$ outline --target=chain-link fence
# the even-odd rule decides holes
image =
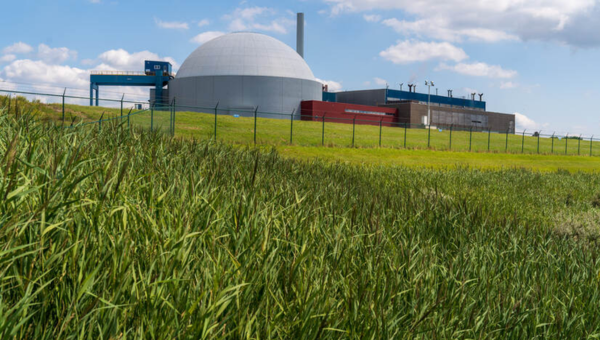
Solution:
[[[82,106],[90,98],[68,95],[4,90],[0,90],[0,94],[4,93],[2,105],[8,111],[18,113],[21,106],[32,105],[51,119],[68,126],[96,124],[101,128],[103,122],[118,120],[129,127],[135,126],[163,132],[174,136],[213,139],[242,144],[288,145],[371,148],[376,147],[445,150],[479,152],[600,156],[600,139],[574,134],[543,133],[539,131],[523,131],[519,132],[465,129],[439,125],[435,126],[394,122],[382,118],[360,119],[350,114],[348,118],[328,117],[326,111],[294,111],[286,113],[260,111],[260,108],[250,109],[240,109],[220,108],[218,104],[213,107],[194,107],[177,105],[175,100],[168,105],[152,105],[147,102],[107,99],[99,99],[100,107]],[[43,104],[39,101],[40,97],[52,98],[53,103]]]

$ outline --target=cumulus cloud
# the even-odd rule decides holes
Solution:
[[[29,53],[33,51],[33,48],[29,45],[22,42],[19,42],[4,48],[3,51],[4,54],[24,54]]]
[[[453,28],[449,27],[450,23],[445,18],[436,18],[426,19],[411,21],[399,20],[395,18],[387,19],[381,23],[386,26],[390,27],[400,34],[407,36],[414,36],[432,38],[452,42],[460,42],[466,39],[470,41],[474,41],[495,42],[505,40],[518,40],[517,36],[509,34],[499,30],[480,28]]]
[[[207,26],[211,23],[210,22],[208,19],[204,19],[200,21],[199,21],[197,25],[199,26],[197,27],[202,27]]]
[[[184,22],[172,21],[162,21],[156,18],[155,19],[155,23],[159,28],[168,29],[185,30],[189,29],[189,27],[188,23]]]
[[[52,48],[44,44],[40,44],[38,47],[37,57],[47,63],[52,64],[60,64],[66,61],[71,60],[77,60],[77,52],[69,49],[65,47],[56,48]]]
[[[179,68],[179,64],[172,58],[168,57],[161,57],[155,53],[149,51],[145,51],[130,53],[123,49],[119,49],[115,50],[109,50],[99,55],[98,60],[102,63],[95,68],[98,70],[117,70],[124,71],[139,70],[143,69],[144,61],[149,60],[166,61],[170,62],[175,70]]]
[[[270,32],[282,34],[287,34],[289,29],[295,25],[295,21],[288,12],[286,16],[277,16],[278,12],[274,9],[266,7],[248,7],[246,8],[236,8],[233,13],[223,16],[224,20],[229,21],[229,25],[228,27],[230,31],[243,31],[252,30]]]
[[[468,57],[464,50],[446,42],[441,43],[431,42],[422,42],[405,40],[407,41],[398,41],[397,44],[390,47],[384,51],[380,52],[380,56],[396,64],[404,64],[432,60],[440,60],[444,61],[449,60],[458,62],[467,59]]]
[[[17,60],[6,66],[3,70],[3,74],[7,79],[7,81],[15,81],[35,84],[39,83],[63,86],[84,87],[89,86],[89,71],[64,65],[50,65],[41,60],[35,61],[27,59]]]
[[[438,68],[438,70],[450,70],[459,74],[478,77],[499,78],[504,79],[517,77],[518,73],[517,71],[503,69],[502,67],[495,65],[489,65],[485,63],[481,62],[476,62],[474,63],[459,63],[455,65],[449,65],[442,63]]]
[[[5,63],[14,61],[17,58],[16,55],[12,54],[7,54],[5,55],[0,57],[0,63]]]
[[[198,44],[203,44],[209,41],[221,36],[225,34],[224,32],[218,31],[209,31],[199,34],[190,40],[192,41],[191,42]]]
[[[580,47],[600,46],[600,35],[596,34],[600,28],[600,23],[597,19],[600,14],[600,3],[596,0],[544,0],[526,1],[504,0],[489,1],[479,0],[448,0],[441,2],[437,0],[369,0],[324,0],[330,7],[330,14],[336,15],[346,12],[356,12],[378,10],[401,10],[408,17],[414,17],[415,21],[402,23],[408,29],[419,27],[423,29],[420,34],[435,37],[450,36],[453,41],[462,36],[468,38],[478,37],[483,40],[494,41],[515,37],[524,40],[552,41]],[[427,27],[426,22],[432,26]]]
[[[322,80],[318,78],[316,78],[316,80],[324,85],[327,85],[328,87],[328,91],[331,92],[339,92],[341,91],[343,87],[341,83],[341,82],[334,81],[330,80]]]
[[[368,22],[380,22],[382,18],[380,17],[382,16],[373,14],[369,15],[366,14],[362,17]]]
[[[528,131],[536,130],[540,128],[540,125],[530,118],[520,113],[516,112],[515,114],[514,112],[515,117],[516,125],[517,130],[530,130]]]
[[[373,80],[375,84],[380,86],[384,86],[388,85],[388,82],[384,79],[377,77],[376,76]]]
[[[57,64],[62,61],[73,60],[74,52],[66,48],[51,48],[45,45],[40,45],[39,52],[30,55],[38,60],[26,59],[16,59],[10,58],[9,64],[0,69],[0,88],[4,89],[41,92],[46,93],[62,94],[63,88],[67,86],[69,94],[85,97],[89,94],[89,80],[90,70],[142,70],[144,60],[162,60],[171,62],[176,70],[179,66],[172,58],[160,56],[148,51],[130,53],[124,50],[112,50],[104,52],[97,59],[86,59],[85,65],[91,69],[84,69],[71,66]],[[120,87],[116,89],[103,89],[100,93],[102,99],[120,99],[124,92],[128,100],[147,101],[149,93],[149,88],[133,87]],[[112,102],[105,102],[102,104],[110,106]],[[50,102],[56,100],[51,98],[45,98]],[[83,105],[87,103],[85,100],[78,103]]]

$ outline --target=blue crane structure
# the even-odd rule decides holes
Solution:
[[[155,100],[155,104],[163,104],[163,87],[167,85],[174,77],[172,73],[172,66],[169,62],[155,61],[145,61],[145,72],[113,71],[93,71],[90,76],[90,106],[94,106],[94,90],[95,92],[95,106],[99,105],[99,86],[140,86],[155,87],[155,91],[154,96]]]

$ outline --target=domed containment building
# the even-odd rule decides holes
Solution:
[[[263,34],[241,32],[227,34],[212,40],[199,47],[184,61],[175,78],[169,84],[169,103],[175,99],[178,110],[188,110],[185,106],[213,109],[218,103],[219,113],[230,114],[252,111],[257,108],[261,112],[284,113],[285,116],[260,115],[265,117],[280,118],[288,117],[294,110],[299,114],[301,101],[322,100],[322,84],[317,82],[310,68],[301,56],[287,45],[278,40]],[[189,110],[207,112],[207,110],[189,108]]]

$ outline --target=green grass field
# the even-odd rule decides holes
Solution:
[[[284,158],[278,151],[182,138],[109,123],[65,129],[39,120],[40,115],[0,115],[0,339],[431,339],[596,338],[600,336],[600,265],[597,242],[600,238],[600,174],[560,171],[549,173],[518,169],[481,170],[462,167],[442,169],[373,164],[330,162],[302,156]],[[369,149],[318,148],[333,152],[363,152]],[[290,152],[307,150],[295,145]]]
[[[538,150],[538,137],[479,132],[452,131],[452,145],[450,145],[450,131],[446,130],[406,129],[398,127],[382,127],[381,132],[381,148],[379,148],[379,126],[357,125],[354,134],[354,148],[352,148],[353,128],[351,124],[325,122],[325,134],[322,122],[294,121],[293,130],[289,120],[258,118],[256,133],[257,145],[264,147],[277,147],[282,155],[304,159],[316,158],[344,162],[433,167],[434,168],[464,166],[486,169],[511,168],[526,168],[541,171],[555,171],[560,170],[593,172],[600,170],[600,142],[592,142],[588,140],[539,138],[539,155]],[[254,118],[237,118],[227,115],[217,115],[217,140],[238,145],[254,145]],[[176,112],[175,136],[179,137],[211,140],[214,136],[214,114],[187,112]],[[67,124],[119,117],[121,113],[120,109],[71,105],[66,105],[65,114]],[[152,116],[149,110],[133,116],[128,120],[130,125],[150,129],[151,123],[154,129],[168,133],[170,121],[170,112],[156,110]],[[31,104],[21,97],[22,107],[33,107],[46,119],[60,121],[63,107],[59,104]],[[130,112],[126,107],[123,114]],[[122,122],[127,125],[127,118]]]

